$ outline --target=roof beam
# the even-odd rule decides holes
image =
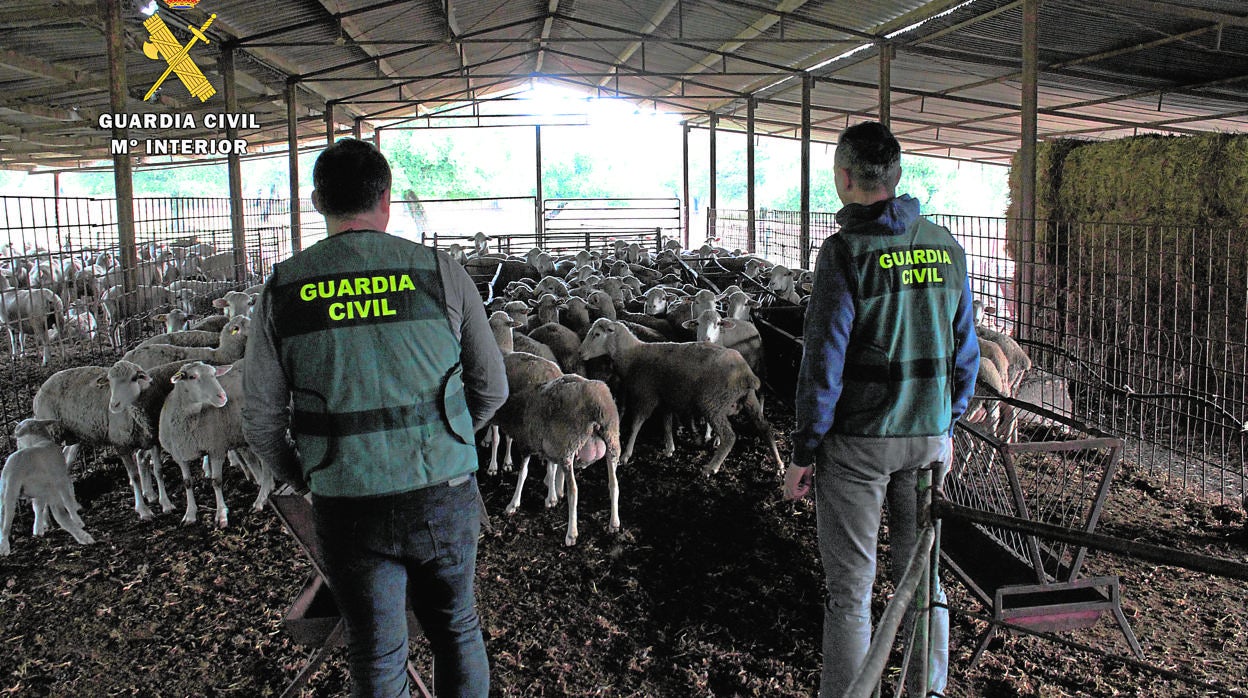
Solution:
[[[6,49],[0,49],[0,65],[35,77],[48,79],[64,83],[76,83],[93,77],[92,73],[72,69],[62,64],[56,64],[28,55],[19,53]]]
[[[99,19],[99,10],[93,3],[83,4],[55,4],[49,3],[45,5],[23,3],[21,8],[0,10],[0,29],[13,29],[30,28],[52,24],[67,24],[86,19]]]
[[[366,30],[358,25],[355,15],[349,16],[337,16],[340,37],[353,44],[355,48],[370,58],[376,61],[379,71],[389,74],[396,72],[386,59],[381,57],[373,50],[364,46],[354,45],[351,40],[356,36],[363,36],[367,34]],[[330,8],[325,4],[327,0],[320,0],[321,6],[329,12]],[[399,91],[400,98],[403,92],[400,86]]]
[[[558,10],[560,0],[549,0],[546,15],[543,21],[543,25],[539,35],[538,46],[539,46],[535,62],[535,72],[541,72],[543,68],[543,64],[545,56],[545,45],[550,36],[553,25],[554,17]]]
[[[1125,5],[1162,15],[1207,21],[1242,27],[1248,27],[1248,16],[1238,15],[1201,9],[1177,4],[1173,2],[1162,2],[1155,0],[1114,0],[1119,5]]]
[[[647,21],[640,33],[650,36],[666,19],[677,5],[680,0],[665,0],[662,4]],[[644,44],[639,40],[635,40],[616,55],[613,62],[617,68],[624,65]],[[609,81],[609,77],[604,77],[599,81],[598,86],[605,86]]]

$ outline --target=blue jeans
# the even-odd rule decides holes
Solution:
[[[430,643],[434,659],[435,693],[441,698],[485,698],[489,691],[489,667],[474,598],[474,579],[481,518],[475,476],[457,486],[443,484],[401,494],[366,498],[313,498],[315,526],[325,562],[325,574],[346,625],[352,695],[389,698],[411,695],[405,668],[409,650],[406,606],[409,602]]]
[[[887,495],[892,579],[899,582],[918,538],[917,489],[918,470],[935,462],[948,463],[948,438],[936,437],[873,438],[833,435],[826,438],[818,451],[815,470],[815,489],[818,535],[827,592],[824,615],[822,667],[819,698],[840,698],[862,668],[872,635],[871,599],[877,564],[877,548],[882,508]],[[941,605],[934,614],[932,625],[931,689],[942,693],[946,684],[948,659],[948,613]],[[917,689],[922,663],[916,656],[907,670],[910,696],[922,696],[926,692]],[[901,632],[909,632],[914,614],[909,612]],[[943,605],[945,596],[938,583],[934,596]]]

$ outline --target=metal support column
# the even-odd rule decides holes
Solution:
[[[362,131],[363,117],[356,117],[353,122],[352,129],[352,137],[357,140],[362,140]]]
[[[1015,325],[1015,334],[1023,339],[1033,325],[1031,304],[1025,301],[1034,295],[1036,244],[1036,166],[1038,87],[1038,17],[1040,0],[1023,0],[1022,51],[1021,137],[1019,163],[1020,200],[1018,228],[1020,243],[1018,247],[1020,253],[1017,268],[1020,277],[1015,284],[1015,306],[1018,310],[1020,320]]]
[[[137,255],[133,201],[132,163],[127,152],[113,154],[113,166],[117,228],[121,254],[123,295],[121,313],[124,317],[129,316],[137,286]],[[122,0],[100,0],[99,5],[105,23],[109,72],[109,87],[110,107],[114,113],[124,113],[129,111],[127,106],[128,92],[124,27],[122,16]],[[114,141],[129,142],[127,129],[114,127],[111,136]]]
[[[537,124],[535,129],[535,220],[537,243],[539,247],[544,247],[544,199],[543,166],[541,125]]]
[[[326,143],[327,147],[334,143],[336,127],[335,118],[335,104],[331,101],[325,103],[324,115],[326,134]]]
[[[691,125],[685,120],[682,124],[683,135],[682,140],[682,196],[684,204],[683,221],[683,248],[688,249],[690,242],[690,216],[691,212],[690,189],[690,148],[689,144]]]
[[[301,221],[299,175],[297,103],[296,91],[297,87],[297,78],[289,78],[286,87],[288,142],[288,160],[290,211],[290,225],[291,253],[301,251]]]
[[[374,146],[380,151],[382,146],[381,133],[381,128],[375,126],[373,134],[373,138]]]
[[[885,127],[890,127],[891,117],[891,62],[895,52],[894,46],[886,41],[879,45],[879,82],[878,86],[879,120]]]
[[[246,281],[246,244],[240,155],[232,148],[227,158],[228,187],[230,203],[230,220],[234,258],[235,281],[242,283]],[[221,52],[220,67],[224,82],[224,95],[226,112],[233,114],[239,113],[235,67],[235,48],[228,46]],[[238,127],[232,123],[227,123],[226,138],[231,142],[238,140]]]
[[[811,152],[810,148],[811,132],[811,96],[814,80],[814,76],[807,73],[803,75],[802,90],[801,125],[800,188],[800,214],[801,218],[799,240],[800,249],[797,256],[801,268],[810,269],[811,235],[810,226],[811,220],[810,209],[811,187]]]
[[[747,156],[746,170],[747,186],[747,252],[751,254],[755,253],[757,249],[756,240],[756,227],[755,142],[756,137],[755,128],[755,116],[757,101],[752,95],[747,101],[747,146],[746,150]]]
[[[711,113],[709,120],[709,182],[708,199],[706,209],[706,229],[704,233],[706,239],[712,237],[715,227],[714,215],[717,209],[717,136],[718,114]]]

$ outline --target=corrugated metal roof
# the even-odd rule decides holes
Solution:
[[[681,114],[701,128],[717,113],[721,129],[744,129],[747,98],[755,97],[758,132],[791,137],[800,134],[802,75],[814,75],[811,121],[813,139],[831,142],[848,122],[877,117],[881,45],[891,45],[892,124],[907,151],[1004,163],[1018,147],[1022,0],[574,0],[203,0],[192,10],[157,7],[180,44],[213,13],[209,45],[197,44],[188,53],[219,94],[202,104],[175,82],[167,82],[151,103],[139,101],[168,65],[144,56],[143,1],[117,0],[122,4],[128,93],[125,112],[205,113],[224,109],[220,56],[227,47],[235,52],[241,110],[256,114],[262,128],[249,139],[284,142],[286,84],[295,84],[300,137],[325,138],[324,112],[331,106],[341,131],[358,118],[367,130],[520,89],[536,78],[602,95],[617,95]],[[1040,62],[1039,135],[1099,138],[1150,132],[1242,131],[1248,124],[1248,8],[1242,0],[1187,0],[1175,4],[1142,0],[1044,0],[1039,9]],[[0,0],[0,164],[55,167],[84,158],[105,158],[111,134],[97,127],[98,114],[111,112],[103,16],[88,0],[34,6],[24,0]],[[487,111],[521,118],[524,102],[499,100]],[[182,137],[216,134],[173,130]]]

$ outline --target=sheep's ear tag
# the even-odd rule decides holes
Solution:
[[[234,326],[231,330],[230,334],[232,335],[236,335],[240,332],[240,328]]]
[[[178,382],[186,377],[184,372],[178,370],[170,379],[172,383]]]

